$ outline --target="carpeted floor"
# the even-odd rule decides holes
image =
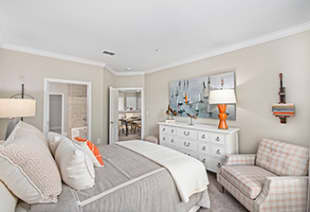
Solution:
[[[209,209],[201,209],[197,212],[247,212],[247,209],[246,209],[231,195],[226,191],[222,194],[219,190],[218,184],[216,180],[216,175],[213,173],[208,172],[208,176],[210,184],[209,187],[209,194],[211,202],[211,208]]]

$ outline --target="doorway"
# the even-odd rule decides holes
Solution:
[[[59,134],[64,134],[64,94],[58,93],[60,94],[54,93],[50,93],[49,96],[49,109],[50,107],[49,113],[50,127],[50,131],[55,132]]]
[[[109,136],[109,144],[111,144],[119,141],[136,140],[140,140],[143,138],[144,118],[144,104],[143,88],[114,88],[110,87],[110,105]]]
[[[50,131],[58,133],[72,139],[76,137],[82,137],[91,140],[91,82],[76,81],[55,79],[45,79],[44,84],[44,112],[43,129],[45,136]]]

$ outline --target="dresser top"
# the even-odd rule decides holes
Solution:
[[[218,129],[218,127],[214,125],[200,124],[188,125],[190,124],[179,122],[171,123],[161,122],[157,123],[160,125],[170,126],[177,127],[178,127],[195,130],[209,131],[218,133],[229,134],[235,133],[239,131],[241,129],[237,128],[229,127],[229,129]]]

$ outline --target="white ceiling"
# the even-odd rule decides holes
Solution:
[[[89,1],[75,0],[0,0],[0,41],[3,47],[12,46],[27,47],[23,49],[43,50],[42,53],[48,52],[75,58],[82,58],[86,62],[97,64],[106,64],[113,70],[117,72],[128,72],[127,67],[131,68],[130,72],[144,72],[156,70],[213,54],[222,49],[229,48],[250,40],[299,25],[310,23],[310,0],[304,0],[169,0],[132,0],[128,1],[114,0],[93,0]],[[114,57],[102,55],[102,50],[109,50],[116,53]]]

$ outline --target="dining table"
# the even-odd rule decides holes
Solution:
[[[129,119],[124,118],[120,118],[119,121],[121,121],[121,123],[125,125],[125,129],[126,129],[125,135],[127,136],[129,135],[129,131],[128,126],[136,121],[141,121],[141,118],[127,118]]]

